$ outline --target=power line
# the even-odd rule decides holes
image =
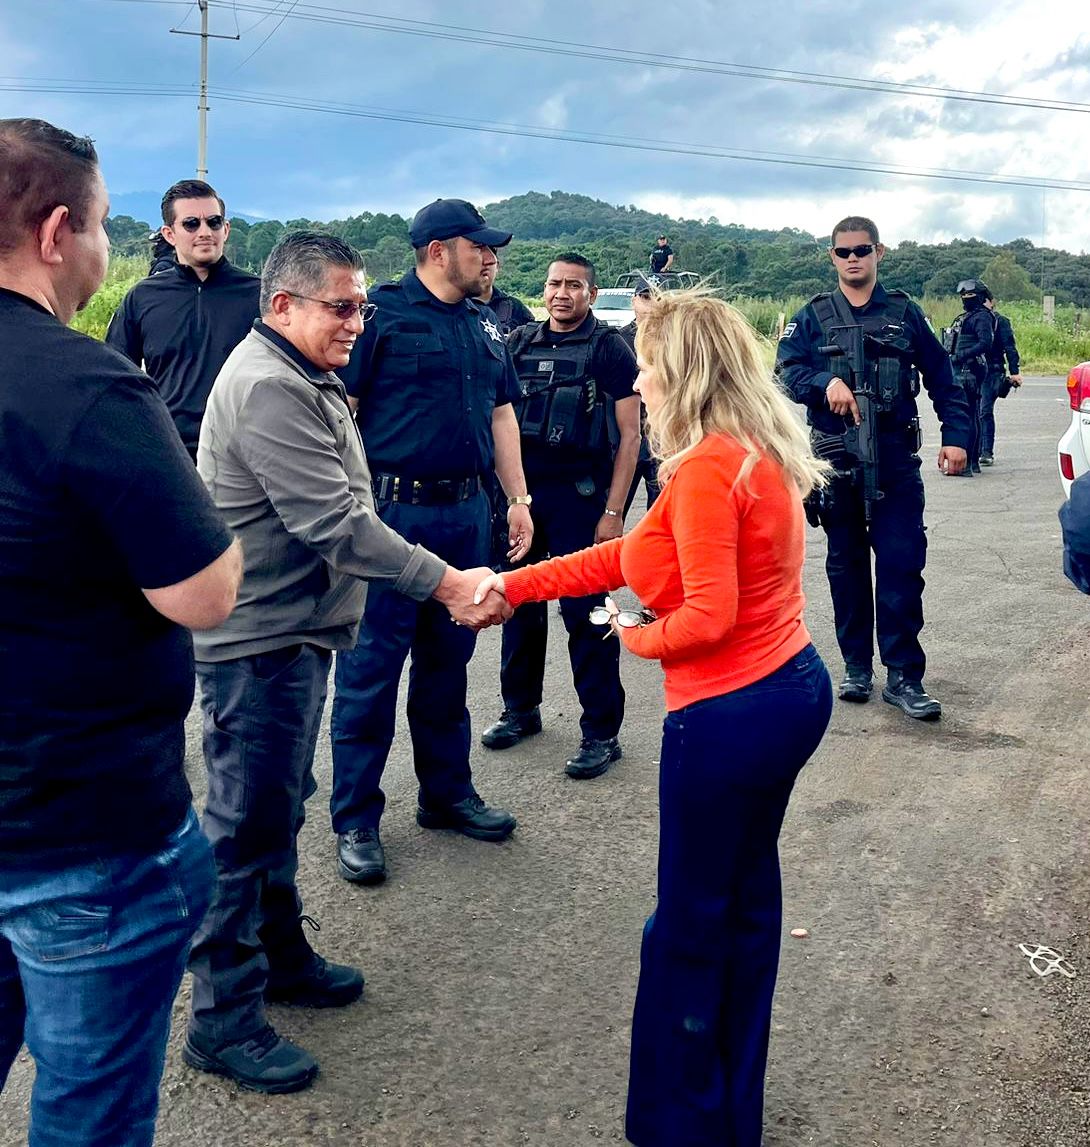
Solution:
[[[414,112],[407,110],[339,103],[225,87],[209,87],[209,95],[228,102],[289,109],[492,134],[664,154],[876,174],[988,185],[1084,192],[1090,190],[1090,180],[1066,180],[957,169],[926,169],[886,163],[866,163],[861,160],[723,147],[708,144],[573,131]],[[129,81],[79,81],[64,79],[25,80],[15,77],[0,77],[0,91],[109,95],[136,97],[157,96],[168,98],[192,95],[192,85],[152,85]]]
[[[239,64],[232,71],[232,75],[239,70],[247,63],[254,58],[275,34],[294,10],[299,0],[295,0],[291,7],[285,10],[277,23],[256,48]]]
[[[1090,103],[1014,95],[860,77],[833,75],[713,60],[528,36],[426,21],[419,21],[367,12],[346,15],[344,8],[301,2],[290,12],[291,19],[320,24],[352,27],[516,50],[686,72],[712,74],[814,86],[1012,107],[1090,114]],[[238,10],[269,16],[279,11],[249,0],[235,0]],[[108,0],[113,3],[168,4],[177,0]],[[267,5],[280,0],[264,0]]]

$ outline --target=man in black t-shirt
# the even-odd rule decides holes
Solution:
[[[187,450],[195,461],[201,423],[211,386],[231,351],[246,337],[259,311],[260,279],[232,265],[223,253],[230,230],[223,201],[211,186],[200,180],[182,180],[171,186],[162,198],[163,238],[173,250],[174,259],[135,285],[125,297],[109,325],[105,341],[148,372],[158,386]]]
[[[109,204],[93,144],[37,119],[0,120],[0,424],[0,979],[0,1082],[26,1038],[38,1067],[31,1104],[32,1142],[151,1147],[172,1004],[190,938],[209,902],[212,874],[209,850],[195,822],[184,772],[184,720],[193,699],[194,665],[190,629],[218,625],[233,608],[241,570],[239,550],[203,487],[150,380],[119,355],[65,326],[105,277],[109,245],[104,226]]]
[[[649,258],[651,275],[657,275],[663,273],[671,268],[674,260],[674,253],[666,235],[661,235],[657,238],[656,245],[652,250]]]
[[[561,254],[549,267],[543,295],[550,319],[518,328],[508,339],[524,398],[515,404],[520,427],[523,465],[534,509],[535,533],[525,561],[565,554],[622,535],[625,504],[640,449],[639,398],[632,389],[636,371],[634,355],[619,332],[600,323],[590,311],[597,294],[594,266],[580,254]],[[561,599],[560,608],[569,636],[569,652],[575,686],[582,706],[580,749],[565,763],[568,776],[583,780],[603,774],[622,753],[617,738],[624,712],[624,694],[619,675],[619,642],[603,642],[600,629],[590,624],[589,611],[603,601],[600,596]],[[524,606],[503,626],[501,680],[504,708],[499,720],[483,732],[482,743],[493,750],[509,747],[539,730],[547,638],[547,609],[544,603]],[[611,405],[619,437],[615,451],[609,435]]]

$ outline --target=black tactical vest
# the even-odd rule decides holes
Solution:
[[[913,344],[905,320],[910,300],[905,291],[888,290],[888,303],[883,309],[873,308],[863,315],[855,317],[864,330],[864,357],[866,369],[881,408],[890,410],[900,401],[916,398],[920,390],[919,375],[913,361]],[[832,328],[843,325],[829,293],[823,293],[810,300],[821,326],[826,343],[832,341]],[[827,369],[838,375],[844,375],[843,359],[828,357]]]
[[[596,453],[610,448],[606,397],[590,374],[590,366],[597,343],[610,330],[596,321],[585,338],[569,339],[554,347],[548,343],[549,332],[539,324],[527,324],[513,332],[509,346],[524,396],[513,404],[522,437],[568,453]]]

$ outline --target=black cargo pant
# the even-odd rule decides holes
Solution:
[[[301,903],[296,886],[297,836],[304,822],[304,803],[315,790],[312,765],[325,699],[332,653],[306,643],[224,662],[196,663],[204,718],[203,737],[209,791],[201,827],[212,846],[217,872],[217,884],[212,904],[193,942],[189,965],[193,978],[191,1030],[216,1045],[246,1038],[266,1024],[263,995],[270,973],[290,976],[304,967],[312,954],[301,928]]]
[[[580,722],[582,737],[601,740],[617,736],[623,718],[625,697],[619,675],[619,641],[603,639],[604,630],[588,621],[591,609],[603,602],[602,594],[560,600],[560,610],[568,635],[568,649],[574,683],[583,710]],[[594,544],[595,530],[605,508],[609,477],[600,473],[578,488],[575,480],[537,475],[527,479],[533,494],[534,537],[525,563],[574,552]],[[545,603],[528,603],[521,606],[503,627],[501,655],[501,690],[505,708],[524,712],[539,705],[542,699],[547,643],[549,606]]]
[[[979,463],[984,435],[983,430],[981,402],[984,377],[983,368],[976,369],[971,365],[964,365],[956,369],[955,376],[965,392],[970,412],[970,436],[967,448],[967,456],[966,471],[979,470]]]
[[[924,625],[922,601],[927,540],[923,521],[924,495],[919,456],[909,450],[907,431],[879,434],[879,486],[883,497],[873,505],[870,524],[866,520],[861,477],[857,468],[849,477],[835,479],[820,518],[828,540],[826,567],[834,609],[837,638],[846,666],[866,670],[872,666],[875,628],[881,661],[887,668],[899,670],[909,679],[921,680],[927,663],[918,636]],[[874,575],[872,579],[872,551],[874,556]]]

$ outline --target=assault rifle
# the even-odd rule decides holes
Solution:
[[[830,357],[841,357],[845,359],[846,372],[860,415],[860,425],[850,425],[843,436],[844,447],[859,463],[862,475],[865,516],[867,522],[871,522],[873,505],[883,497],[878,481],[878,466],[879,454],[877,417],[880,401],[874,382],[867,373],[864,352],[864,329],[862,324],[846,324],[829,328],[830,344],[819,348],[821,353]]]

